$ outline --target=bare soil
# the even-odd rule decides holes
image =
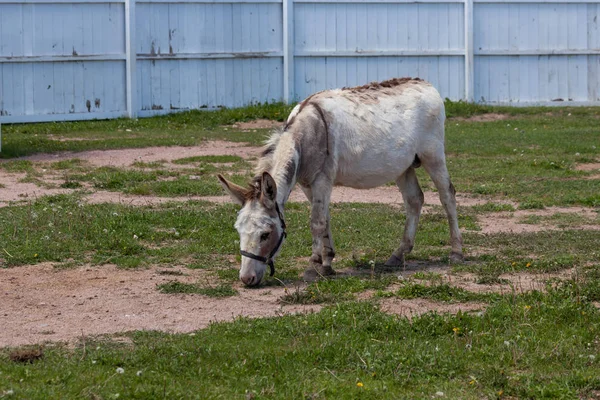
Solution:
[[[583,171],[600,171],[600,162],[596,163],[590,163],[580,164],[575,167],[576,170]]]
[[[277,300],[284,294],[284,288],[278,287],[257,289],[249,289],[236,285],[239,295],[221,299],[192,294],[163,294],[157,290],[156,285],[174,280],[173,276],[161,275],[156,268],[141,270],[125,270],[109,265],[71,269],[55,269],[48,263],[37,265],[0,270],[0,316],[2,323],[0,334],[0,347],[38,343],[46,341],[70,341],[79,337],[122,332],[134,330],[157,330],[171,332],[189,332],[203,328],[212,322],[233,320],[237,316],[254,317],[263,317],[302,312],[311,312],[321,309],[316,305],[280,305]],[[177,269],[187,275],[176,277],[178,281],[196,282],[204,272],[181,268]]]
[[[150,162],[165,160],[169,162],[178,159],[195,156],[220,155],[234,155],[246,158],[256,156],[260,153],[260,148],[249,146],[239,143],[220,141],[207,141],[201,146],[184,147],[180,146],[164,147],[150,147],[135,149],[97,150],[81,152],[65,152],[49,154],[37,154],[30,156],[19,158],[21,160],[28,160],[36,162],[53,162],[77,158],[86,161],[95,166],[105,166],[126,167],[137,161]]]

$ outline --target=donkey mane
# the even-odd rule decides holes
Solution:
[[[342,90],[353,92],[362,92],[370,90],[380,90],[384,88],[391,88],[409,83],[414,83],[425,82],[419,78],[404,77],[402,78],[395,78],[380,82],[372,82],[361,86],[351,87],[343,87]]]
[[[270,137],[265,141],[261,152],[261,156],[256,167],[254,172],[258,177],[262,172],[271,170],[273,163],[275,150],[281,138],[282,133],[284,132],[284,128],[277,128],[272,132]]]

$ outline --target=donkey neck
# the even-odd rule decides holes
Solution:
[[[299,152],[292,134],[288,132],[283,132],[273,153],[269,172],[275,181],[277,186],[277,202],[283,207],[287,201],[296,182],[299,159]]]

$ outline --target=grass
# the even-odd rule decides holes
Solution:
[[[430,313],[409,320],[382,313],[374,304],[352,302],[335,305],[314,314],[252,320],[241,318],[232,323],[217,323],[192,335],[151,332],[136,332],[129,334],[133,345],[87,341],[72,349],[59,346],[45,347],[43,359],[27,364],[11,362],[7,353],[0,353],[0,393],[12,390],[17,397],[34,399],[51,398],[115,398],[117,393],[122,398],[267,398],[278,399],[301,398],[371,399],[388,398],[430,398],[443,391],[445,398],[477,399],[482,398],[581,398],[600,388],[600,366],[598,358],[600,327],[598,310],[586,302],[574,301],[573,292],[567,289],[546,294],[536,293],[504,298],[490,305],[483,314],[441,315]]]
[[[591,219],[588,217],[578,213],[564,212],[561,212],[546,216],[538,215],[529,215],[523,218],[519,221],[520,223],[537,225],[542,224],[549,224],[557,226],[559,228],[574,228],[582,226],[582,225],[598,223],[600,222],[600,214]]]
[[[426,285],[410,281],[402,283],[400,288],[392,292],[379,291],[377,295],[381,297],[396,297],[404,299],[425,298],[441,302],[453,303],[476,302],[488,302],[500,299],[502,296],[492,293],[474,293],[461,288],[455,287],[445,283],[444,284]]]
[[[230,155],[220,155],[218,156],[197,156],[189,157],[178,159],[173,161],[174,164],[185,164],[205,162],[208,163],[231,163],[243,161],[242,157]]]
[[[257,145],[263,141],[268,130],[260,130],[256,133],[235,131],[224,127],[235,123],[262,118],[283,121],[287,116],[294,105],[275,104],[255,105],[238,109],[223,109],[216,111],[192,111],[156,117],[131,120],[127,119],[119,119],[103,121],[55,122],[49,123],[3,125],[3,144],[0,158],[11,158],[43,152],[97,150],[157,146],[187,146],[200,145],[203,141],[216,139],[249,143]],[[81,138],[90,140],[61,140],[60,139]]]
[[[216,298],[233,296],[239,294],[236,290],[231,288],[231,286],[223,284],[218,286],[203,286],[196,284],[189,284],[176,281],[174,281],[167,283],[158,285],[158,289],[163,293],[170,294],[200,294],[211,297],[218,297]]]
[[[576,171],[577,164],[597,162],[599,108],[562,109],[542,108],[511,109],[447,102],[447,116],[467,117],[488,112],[508,113],[512,119],[485,123],[450,119],[446,127],[449,168],[458,192],[484,197],[485,204],[458,208],[468,263],[447,268],[475,273],[478,284],[506,283],[499,276],[508,272],[548,273],[572,268],[578,272],[570,279],[549,281],[545,291],[503,295],[474,293],[445,284],[439,274],[418,272],[410,280],[397,280],[398,271],[381,273],[380,266],[399,243],[405,219],[402,211],[388,205],[334,204],[330,207],[337,254],[336,268],[353,267],[363,274],[312,283],[303,290],[293,288],[311,250],[309,205],[293,203],[286,205],[288,238],[277,261],[277,276],[289,289],[281,304],[324,304],[322,311],[312,314],[219,323],[192,334],[128,332],[133,344],[114,343],[109,338],[85,339],[79,344],[0,350],[0,398],[243,398],[341,398],[431,398],[442,391],[445,398],[592,398],[600,389],[600,311],[593,305],[600,300],[600,231],[580,229],[586,218],[573,212],[528,217],[520,222],[555,225],[561,229],[549,232],[480,234],[478,218],[490,213],[532,209],[574,205],[600,207],[596,179],[590,179],[591,172]],[[154,264],[174,279],[185,273],[167,269],[174,264],[209,271],[217,281],[213,285],[175,281],[156,286],[166,295],[194,293],[214,297],[237,295],[239,238],[233,227],[238,208],[232,205],[192,201],[134,207],[121,204],[86,204],[77,193],[42,197],[24,204],[0,208],[0,261],[5,268],[50,261],[59,268],[110,263],[130,269]],[[48,151],[198,144],[207,139],[224,139],[258,144],[264,135],[224,130],[223,125],[255,118],[284,119],[290,108],[273,104],[245,109],[190,113],[133,121],[126,120],[5,126],[2,158]],[[87,184],[99,189],[151,195],[223,194],[213,173],[227,170],[240,185],[247,179],[248,161],[233,157],[210,156],[177,160],[186,169],[169,171],[164,162],[134,163],[132,168],[95,168],[77,159],[42,165],[21,159],[0,162],[2,173],[21,173],[43,185],[44,169],[64,175],[66,188]],[[450,248],[446,217],[439,206],[422,216],[413,252],[406,258],[410,264],[417,261],[438,266],[447,265]],[[425,298],[438,302],[482,302],[486,310],[478,313],[438,314],[432,312],[407,319],[383,313],[377,305],[386,298]],[[378,294],[373,300],[356,302],[357,295],[370,289]],[[72,136],[96,140],[58,141]],[[267,289],[280,282],[267,277]]]

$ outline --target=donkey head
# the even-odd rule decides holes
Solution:
[[[235,202],[242,206],[237,219],[235,226],[240,236],[240,246],[242,257],[240,273],[240,278],[244,284],[251,286],[258,285],[262,280],[268,264],[271,269],[271,276],[274,272],[273,259],[277,254],[286,235],[285,223],[277,202],[277,191],[276,184],[269,172],[263,172],[262,176],[256,177],[250,184],[249,188],[244,188],[233,183],[218,175],[219,180],[221,184]]]

